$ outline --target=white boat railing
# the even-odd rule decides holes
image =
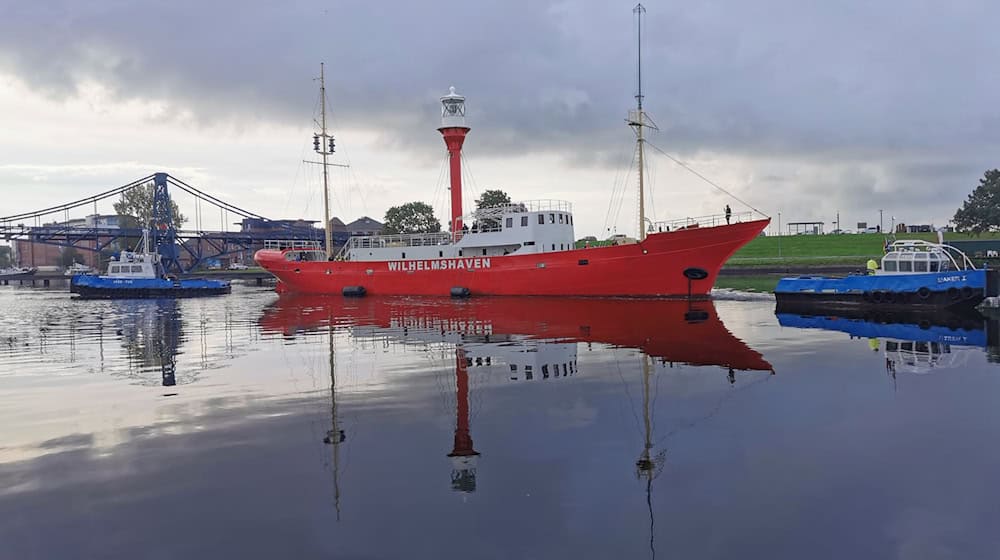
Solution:
[[[371,236],[355,236],[349,238],[345,247],[357,249],[406,247],[448,245],[452,237],[446,232],[438,232],[436,233],[398,234]]]
[[[554,211],[572,213],[572,204],[567,201],[551,199],[541,199],[516,202],[510,204],[479,209],[463,218],[497,217],[507,214],[515,214],[520,213]]]
[[[651,232],[663,232],[702,227],[713,227],[745,222],[753,220],[753,212],[749,212],[731,213],[728,220],[726,214],[721,214],[693,217],[689,217],[665,221],[651,222],[649,227]]]
[[[306,250],[322,250],[322,246],[319,241],[307,240],[264,240],[264,248],[268,250],[275,250],[279,251],[287,249]]]
[[[971,259],[961,250],[951,245],[930,242],[922,240],[900,240],[892,243],[887,247],[886,256],[882,258],[884,267],[885,258],[891,255],[900,255],[916,253],[924,253],[947,258],[956,270],[973,270],[978,269]]]

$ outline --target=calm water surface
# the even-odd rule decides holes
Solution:
[[[1000,367],[989,360],[993,326],[890,328],[858,322],[774,316],[772,301],[667,302],[530,298],[452,300],[279,297],[266,289],[237,287],[231,296],[181,301],[73,301],[62,291],[2,287],[0,302],[0,558],[779,558],[1000,558],[1000,493],[990,483],[1000,469]]]

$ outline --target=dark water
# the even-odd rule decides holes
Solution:
[[[988,359],[989,334],[973,325],[895,329],[774,317],[772,301],[671,302],[531,299],[449,300],[281,298],[265,290],[239,288],[229,297],[179,301],[80,302],[58,291],[0,288],[0,558],[76,558],[995,558],[1000,556],[1000,494],[991,483],[1000,466],[1000,368]]]

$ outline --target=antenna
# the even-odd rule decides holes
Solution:
[[[642,89],[642,78],[641,45],[642,15],[647,11],[641,3],[640,3],[635,6],[632,12],[636,14],[637,20],[637,27],[638,31],[637,42],[638,61],[637,65],[638,69],[637,76],[638,87],[636,97],[638,110],[642,111],[642,102],[643,98]]]
[[[640,243],[646,239],[645,193],[644,160],[644,128],[657,129],[656,125],[645,114],[642,107],[643,96],[642,92],[641,57],[641,37],[642,15],[646,11],[641,3],[636,5],[632,12],[636,14],[638,25],[638,90],[636,95],[637,109],[629,112],[628,125],[634,128],[637,136],[638,168],[639,181],[638,204],[638,223],[637,238]]]

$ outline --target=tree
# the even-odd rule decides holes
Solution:
[[[477,209],[489,208],[508,205],[512,203],[509,195],[503,191],[498,189],[484,191],[481,197],[475,201]]]
[[[75,247],[68,247],[63,250],[59,258],[60,265],[67,268],[76,262],[84,260]]]
[[[956,228],[960,231],[968,231],[977,235],[985,231],[995,231],[1000,230],[1000,170],[994,169],[986,171],[978,186],[969,196],[961,208],[956,211],[953,220]]]
[[[441,224],[435,216],[431,206],[422,202],[411,202],[399,206],[391,207],[385,214],[383,229],[383,233],[388,234],[433,233],[441,231]]]
[[[140,227],[145,228],[149,227],[152,215],[154,189],[154,185],[141,185],[123,192],[120,200],[113,205],[116,214],[123,216],[132,216],[136,219]],[[180,229],[187,218],[180,213],[177,204],[171,199],[171,211],[173,218],[173,226]]]

